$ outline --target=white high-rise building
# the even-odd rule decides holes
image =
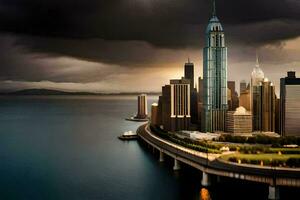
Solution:
[[[251,74],[250,91],[250,110],[252,113],[253,109],[253,96],[257,95],[258,91],[257,91],[255,86],[259,86],[264,79],[264,73],[260,67],[259,62],[258,56],[256,53],[256,65],[253,69],[252,73]]]

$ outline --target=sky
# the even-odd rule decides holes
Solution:
[[[159,92],[162,85],[168,84],[170,79],[180,78],[183,74],[183,66],[189,57],[195,65],[195,76],[202,76],[202,50],[204,46],[205,34],[205,29],[211,14],[212,0],[85,0],[0,0],[0,91],[8,91],[32,88],[58,89],[66,91],[79,91],[113,93],[118,92]],[[261,67],[267,77],[274,83],[278,93],[280,78],[285,77],[287,71],[294,70],[300,78],[300,0],[216,0],[217,14],[225,30],[226,44],[228,48],[228,80],[235,80],[237,85],[242,80],[250,81],[251,72],[256,62],[256,52],[258,52]]]

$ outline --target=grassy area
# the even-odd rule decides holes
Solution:
[[[222,135],[219,139],[220,142],[226,142],[242,144],[255,144],[270,145],[273,147],[282,147],[285,145],[295,144],[300,146],[300,137],[272,137],[260,135],[250,137],[238,136],[234,136],[229,134],[227,135]]]
[[[180,138],[174,134],[166,132],[157,127],[153,126],[151,126],[151,131],[156,135],[162,138],[170,141],[174,143],[182,146],[188,148],[201,152],[216,153],[221,153],[218,146],[212,145],[204,141],[194,141],[186,138],[184,139]]]
[[[162,138],[170,141],[179,145],[202,152],[215,153],[221,153],[220,148],[227,145],[230,149],[230,151],[237,151],[237,153],[226,155],[221,156],[222,159],[232,162],[246,164],[250,164],[268,166],[293,167],[300,167],[300,148],[282,148],[284,147],[276,148],[270,146],[272,145],[266,145],[254,143],[255,144],[239,143],[229,143],[223,142],[223,143],[212,141],[197,141],[187,138],[179,138],[176,134],[167,132],[162,130],[158,127],[150,126],[153,133]]]
[[[222,156],[223,159],[227,160],[231,157],[235,157],[239,159],[244,159],[261,160],[286,160],[290,158],[299,158],[300,160],[300,155],[296,154],[281,154],[283,155],[275,154],[246,154],[237,153],[233,154]]]
[[[250,154],[234,153],[236,154],[225,155],[221,157],[223,159],[232,162],[248,164],[252,164],[268,166],[280,166],[295,167],[299,167],[300,165],[300,154],[269,154],[271,153],[265,154]]]
[[[270,153],[276,153],[281,152],[283,154],[300,154],[300,148],[270,148]]]
[[[222,142],[222,143],[214,141],[196,141],[188,138],[184,138],[184,139],[179,137],[174,133],[167,132],[159,128],[160,127],[150,126],[153,133],[162,138],[173,142],[182,146],[196,150],[202,152],[217,153],[221,153],[220,149],[224,146],[229,147],[230,151],[237,151],[243,155],[250,155],[249,159],[255,159],[250,157],[253,156],[255,157],[263,155],[271,155],[275,156],[274,159],[278,159],[280,158],[275,158],[278,153],[285,155],[300,155],[300,148],[272,148],[271,145],[253,144],[231,143]],[[248,159],[247,157],[243,159]],[[285,156],[280,157],[284,158]]]

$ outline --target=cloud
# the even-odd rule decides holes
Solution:
[[[24,34],[45,37],[51,37],[72,39],[85,39],[96,38],[105,40],[138,41],[144,41],[158,47],[168,48],[199,47],[203,42],[203,33],[211,12],[211,0],[176,0],[178,1],[166,0],[162,1],[158,0],[101,0],[78,1],[68,0],[47,0],[43,1],[29,0],[3,0],[0,4],[0,19],[1,25],[0,30],[7,31],[19,34]],[[300,2],[296,0],[249,0],[245,1],[227,0],[219,0],[217,3],[217,12],[222,22],[229,27],[239,26],[247,28],[247,31],[256,33],[250,37],[241,29],[234,29],[238,32],[233,37],[239,41],[250,40],[253,42],[265,43],[271,41],[286,39],[300,34]],[[260,30],[262,21],[269,30],[278,30],[273,34],[268,31]],[[282,28],[282,23],[288,23],[284,29],[279,30],[277,29]],[[260,40],[267,37],[267,40]],[[280,23],[274,23],[275,20]]]
[[[106,90],[120,91],[141,90],[145,88],[149,90],[159,91],[161,86],[167,83],[170,78],[181,78],[184,63],[189,56],[196,64],[196,76],[202,76],[202,50],[204,43],[205,35],[204,31],[210,15],[211,0],[116,0],[101,1],[97,0],[82,1],[66,0],[1,0],[0,5],[0,50],[5,53],[0,54],[0,79],[7,87],[10,83],[12,88],[39,85],[63,88]],[[217,13],[225,29],[229,60],[228,64],[229,76],[230,80],[248,79],[255,61],[255,53],[258,49],[264,70],[271,80],[278,81],[289,68],[299,71],[300,35],[300,2],[296,0],[253,0],[249,1],[223,0],[217,0]]]

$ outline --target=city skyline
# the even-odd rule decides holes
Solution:
[[[155,92],[160,91],[160,87],[170,79],[182,77],[182,64],[190,57],[195,66],[195,80],[202,75],[202,60],[201,56],[204,43],[203,35],[210,12],[210,1],[206,0],[200,1],[170,2],[146,1],[126,1],[121,5],[117,5],[114,1],[106,2],[91,1],[87,3],[66,1],[45,1],[40,8],[40,12],[30,12],[40,5],[34,1],[28,1],[28,6],[6,1],[0,3],[1,7],[0,11],[2,24],[0,38],[2,51],[7,53],[0,55],[0,60],[2,64],[0,72],[0,91],[32,88],[43,88],[73,91],[108,92]],[[280,78],[284,77],[287,71],[296,71],[299,77],[300,65],[300,60],[298,56],[300,52],[300,34],[299,17],[300,3],[295,1],[255,1],[239,2],[218,0],[217,7],[222,23],[226,27],[228,51],[228,80],[236,81],[237,86],[241,80],[250,81],[250,74],[255,64],[255,51],[259,52],[261,68],[269,79],[275,84],[278,96]],[[73,9],[66,9],[69,5]]]

